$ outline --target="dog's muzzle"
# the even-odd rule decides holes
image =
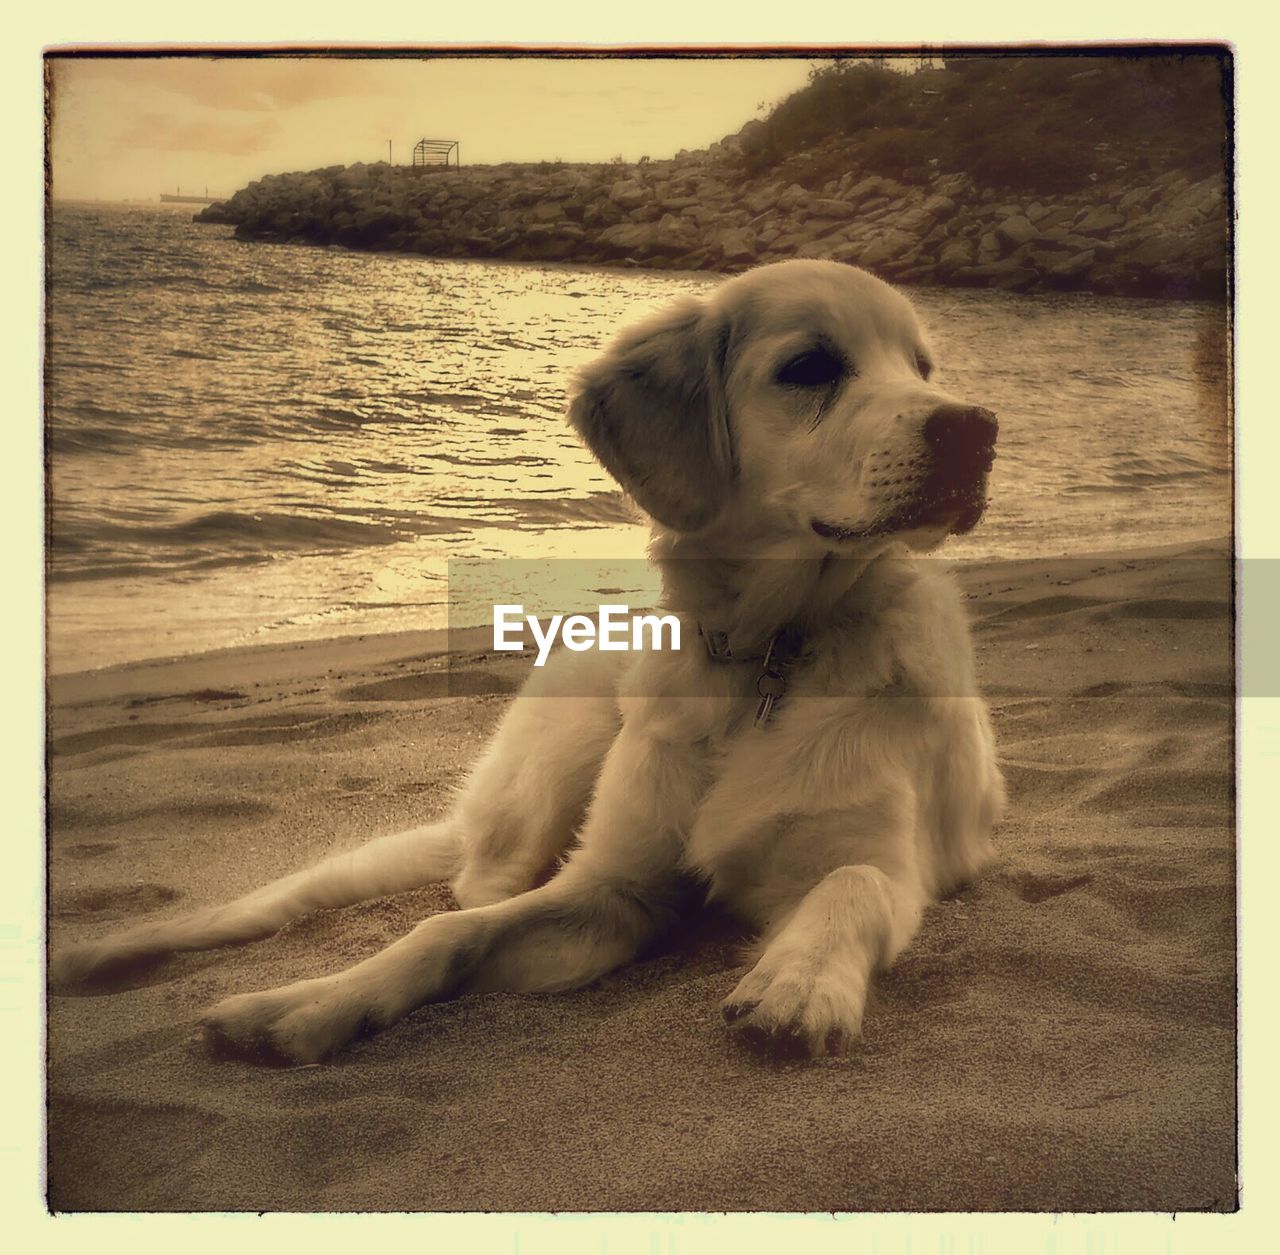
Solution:
[[[987,476],[994,463],[998,421],[992,412],[984,408],[951,403],[940,406],[926,417],[921,430],[925,448],[912,462],[923,463],[923,473],[903,503],[868,526],[848,527],[813,519],[811,529],[825,539],[845,540],[860,539],[944,524],[954,534],[968,532],[978,523],[985,509]]]

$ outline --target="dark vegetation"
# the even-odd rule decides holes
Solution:
[[[1229,91],[1226,55],[1112,53],[1093,55],[965,55],[947,58],[944,64],[904,74],[876,62],[842,60],[812,73],[810,85],[778,104],[766,119],[748,126],[741,137],[743,168],[748,177],[772,173],[814,189],[852,167],[920,185],[938,173],[967,173],[980,185],[1047,194],[1069,192],[1096,181],[1139,180],[1143,174],[1178,170],[1194,181],[1224,170]]]

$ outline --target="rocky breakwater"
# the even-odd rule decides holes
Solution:
[[[736,271],[766,261],[795,257],[828,258],[855,264],[903,284],[993,286],[1017,291],[1076,290],[1104,294],[1219,296],[1226,288],[1229,206],[1223,177],[1192,181],[1174,170],[1135,183],[1094,185],[1050,198],[976,186],[967,174],[939,172],[913,186],[855,168],[812,188],[777,177],[744,178],[729,146],[709,152],[641,163],[510,165],[424,172],[381,164],[268,176],[196,215],[197,221],[235,224],[237,237],[444,256]]]

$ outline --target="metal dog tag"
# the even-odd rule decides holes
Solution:
[[[763,726],[769,719],[775,702],[782,696],[786,688],[785,680],[780,671],[766,666],[757,679],[757,691],[761,698],[755,717],[755,727]]]

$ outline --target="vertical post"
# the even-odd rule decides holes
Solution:
[[[389,138],[388,143],[388,164],[391,165],[392,163],[392,142]]]

